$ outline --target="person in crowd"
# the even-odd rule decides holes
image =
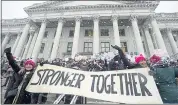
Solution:
[[[21,69],[21,68],[16,62],[13,57],[11,52],[11,48],[6,48],[4,52],[6,53],[6,56],[8,60],[9,64],[12,68],[13,69],[15,74],[17,74],[17,78],[22,81],[19,82],[21,83],[13,84],[12,85],[13,88],[7,93],[9,96],[10,97],[6,97],[6,99],[4,103],[7,104],[15,103],[16,104],[30,104],[31,102],[31,94],[33,93],[30,93],[25,90],[33,74],[35,67],[35,62],[33,60],[29,60],[25,61],[24,65],[24,69]]]
[[[1,68],[2,66],[1,73],[1,77],[2,77],[6,74],[7,70],[9,67],[8,63],[7,62],[3,64],[2,64]]]
[[[147,63],[145,58],[141,53],[139,56],[135,57],[135,63],[137,64],[131,64],[127,58],[126,57],[124,53],[120,47],[116,45],[115,46],[111,45],[112,47],[118,51],[118,56],[117,54],[114,58],[114,60],[119,62],[119,64],[122,60],[124,68],[123,67],[119,67],[124,69],[129,68],[127,69],[138,68],[147,67]]]
[[[5,103],[11,103],[11,102],[15,96],[16,94],[18,85],[21,83],[22,79],[21,73],[23,73],[20,71],[17,73],[16,74],[12,68],[11,66],[11,70],[13,70],[13,72],[10,72],[14,74],[10,74],[13,76],[10,76],[8,84],[6,90],[4,97],[6,99]],[[17,63],[20,65],[21,69],[23,69],[23,64],[21,63]]]
[[[154,54],[150,59],[150,63],[154,64],[155,63],[159,62],[161,59],[162,58]]]
[[[176,82],[176,78],[178,78],[178,69],[177,67],[169,66],[170,65],[163,63],[165,62],[160,61],[160,62],[154,65],[150,69],[149,74],[154,76],[156,84],[158,88],[160,95],[162,99],[163,103],[178,103],[178,83]]]
[[[2,87],[7,85],[7,84],[9,81],[11,77],[12,75],[13,77],[13,71],[11,67],[9,65],[9,69],[8,67],[6,74],[6,79],[4,85],[2,85]]]

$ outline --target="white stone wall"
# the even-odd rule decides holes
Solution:
[[[67,46],[68,42],[73,42],[73,37],[69,37],[69,32],[70,30],[74,30],[74,27],[63,27],[62,34],[59,45],[58,53],[57,57],[63,57],[63,53],[66,53],[67,51]],[[127,42],[128,53],[129,52],[136,52],[137,50],[136,44],[134,44],[134,37],[132,27],[129,27],[125,26],[123,27],[119,27],[119,29],[125,29],[125,36],[120,36],[121,40],[121,42]],[[39,54],[39,58],[45,58],[46,60],[50,57],[51,51],[51,49],[53,41],[55,35],[54,34],[56,30],[56,28],[47,28],[46,31],[50,31],[48,33],[48,37],[43,39],[43,42],[41,43],[45,43],[45,48],[43,54],[41,53]],[[85,29],[93,29],[93,27],[81,27],[80,32],[80,36],[78,48],[78,52],[84,52],[84,42],[93,42],[93,37],[85,37]],[[100,29],[109,29],[109,36],[101,36],[100,34],[100,43],[103,42],[110,42],[110,45],[113,45],[114,43],[113,29],[112,26],[100,26]],[[110,51],[115,51],[114,49],[110,47]],[[101,52],[101,48],[100,46],[100,50]]]

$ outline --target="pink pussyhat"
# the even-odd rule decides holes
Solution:
[[[145,61],[146,60],[144,56],[141,54],[139,56],[135,57],[135,61],[138,65],[139,62],[144,60]]]

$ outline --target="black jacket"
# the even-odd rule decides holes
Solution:
[[[9,62],[10,67],[11,66],[15,73],[14,76],[16,79],[14,80],[22,80],[17,82],[19,83],[16,83],[12,84],[13,89],[12,87],[12,89],[17,90],[20,92],[19,96],[17,97],[16,104],[29,104],[31,101],[31,93],[30,93],[26,91],[25,92],[26,87],[28,84],[33,74],[33,70],[29,71],[31,72],[26,75],[26,74],[19,75],[18,73],[21,69],[17,64],[15,60],[14,61],[13,57],[11,53],[6,53],[7,58]],[[20,85],[21,83],[21,88],[19,90],[17,89]]]

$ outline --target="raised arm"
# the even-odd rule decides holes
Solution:
[[[11,50],[11,46],[10,48],[6,48],[4,51],[6,54],[6,56],[8,60],[9,64],[12,68],[14,71],[18,73],[20,70],[20,68],[17,64],[12,55]]]
[[[115,49],[119,51],[118,52],[120,56],[120,57],[122,60],[125,66],[128,66],[126,67],[130,69],[135,67],[134,66],[133,64],[132,66],[126,57],[124,53],[120,47],[116,45],[114,46],[110,45]]]

